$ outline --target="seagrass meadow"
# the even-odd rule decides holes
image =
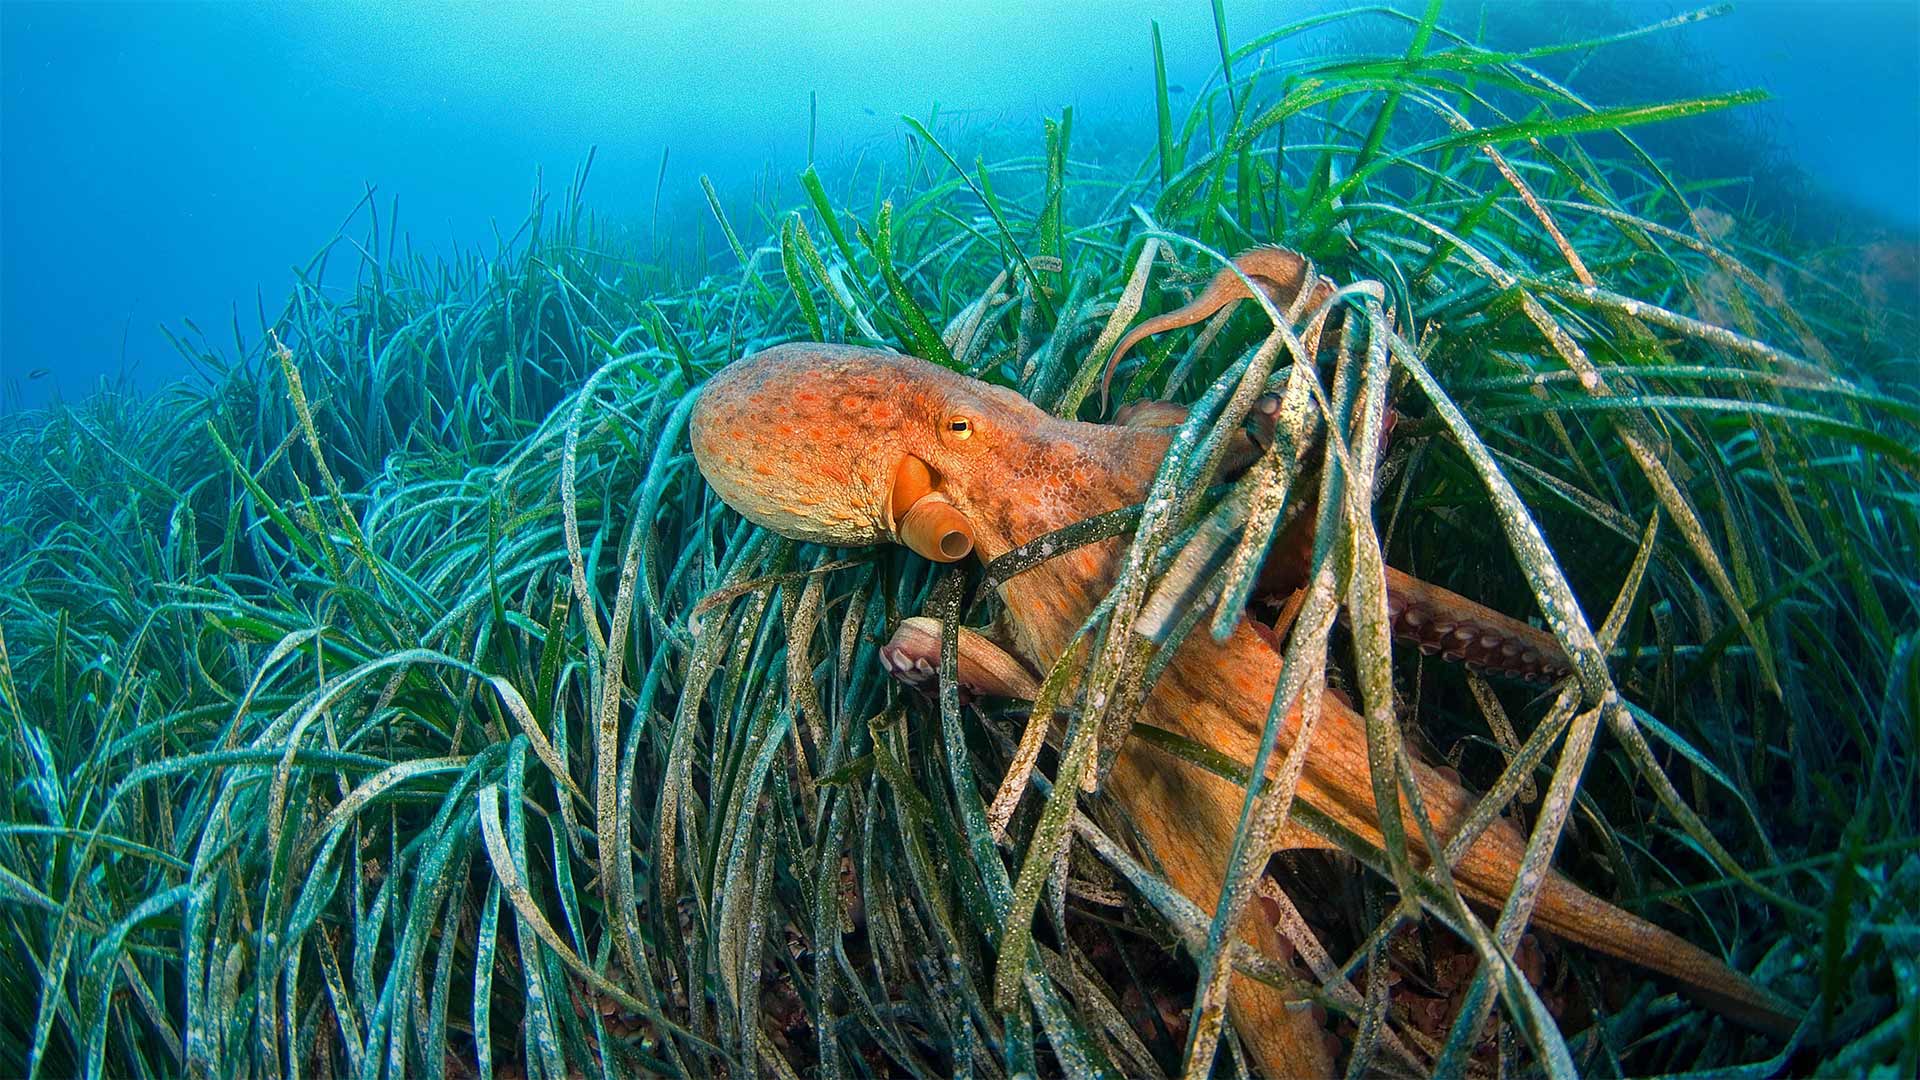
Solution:
[[[1727,123],[1751,93],[1625,104],[1586,100],[1542,67],[1684,25],[1496,53],[1432,8],[1422,16],[1364,8],[1221,44],[1216,78],[1177,105],[1163,73],[1144,139],[1075,137],[1072,113],[989,134],[903,117],[899,149],[731,202],[709,183],[702,236],[638,243],[586,209],[587,167],[488,250],[427,258],[370,195],[277,312],[221,335],[181,334],[196,375],[153,395],[112,388],[0,421],[0,1074],[36,1076],[1238,1076],[1251,1066],[1205,982],[1265,980],[1298,993],[1349,1075],[1911,1075],[1920,1068],[1920,341],[1912,305],[1871,287],[1868,267],[1743,210],[1742,186],[1670,167],[1635,140],[1646,125]],[[1372,514],[1324,514],[1312,561],[1326,616],[1293,630],[1306,688],[1334,685],[1366,708],[1379,771],[1406,755],[1448,765],[1587,889],[1704,947],[1805,1012],[1787,1040],[1737,1028],[1635,968],[1523,931],[1537,879],[1499,912],[1466,904],[1445,873],[1410,861],[1406,840],[1275,859],[1281,902],[1248,894],[1264,860],[1243,857],[1226,912],[1283,919],[1293,958],[1251,957],[1158,875],[1109,794],[1053,785],[1076,735],[1126,720],[1127,695],[1061,699],[1067,742],[1043,750],[998,844],[986,822],[1028,720],[1024,705],[924,695],[889,680],[876,654],[905,615],[984,625],[996,604],[976,565],[935,566],[900,548],[821,549],[753,527],[716,498],[692,463],[687,421],[701,382],[738,357],[793,339],[884,345],[1015,388],[1055,414],[1101,420],[1097,378],[1126,328],[1186,302],[1234,253],[1265,243],[1299,251],[1336,283],[1377,282],[1387,325],[1370,347],[1283,348],[1254,382],[1310,384],[1326,418],[1376,384],[1403,416],[1368,484]],[[1482,678],[1332,617],[1368,587],[1381,559],[1552,629],[1579,669],[1552,689]],[[1271,325],[1251,303],[1233,315],[1151,340],[1120,366],[1113,399],[1195,403],[1168,470],[1247,417],[1243,381]],[[1117,594],[1144,595],[1233,500],[1310,499],[1251,469],[1238,487],[1195,488],[1136,532]],[[1250,765],[1139,724],[1130,736],[1246,783]],[[1229,559],[1180,630],[1198,633],[1258,568]],[[1275,46],[1364,23],[1373,49],[1274,55]],[[1087,624],[1095,664],[1128,629],[1106,605]],[[1249,791],[1244,830],[1291,795],[1266,781]],[[1326,438],[1322,473],[1352,466]]]

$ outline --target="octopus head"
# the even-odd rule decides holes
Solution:
[[[1017,394],[915,358],[880,350],[808,342],[774,347],[734,362],[704,385],[691,417],[691,442],[700,470],[722,499],[752,521],[794,539],[849,547],[897,540],[929,559],[957,562],[974,550],[974,527],[967,514],[978,486],[993,483],[993,469],[983,467],[996,449],[1016,441],[1045,423],[1045,414]]]

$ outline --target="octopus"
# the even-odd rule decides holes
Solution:
[[[1074,523],[1144,502],[1184,409],[1166,401],[1137,404],[1116,423],[1089,423],[1052,416],[1018,393],[905,354],[848,345],[789,342],[734,361],[704,385],[691,415],[690,434],[696,464],[718,497],[750,520],[790,539],[844,547],[896,542],[934,561],[991,560]],[[1061,551],[997,585],[1001,614],[992,634],[961,631],[957,680],[972,692],[1028,699],[1116,580],[1124,540],[1115,537]],[[1246,792],[1223,777],[1136,739],[1122,744],[1101,787],[1120,803],[1167,880],[1210,916],[1221,893]],[[1205,632],[1186,637],[1143,703],[1141,719],[1240,762],[1254,762],[1283,671],[1275,632],[1243,617],[1223,641]],[[1745,1026],[1779,1035],[1797,1023],[1792,1008],[1705,950],[1590,893],[1553,870],[1539,888],[1531,924],[1584,947],[1664,974],[1700,1002]],[[1565,675],[1570,666],[1556,639],[1542,630],[1388,568],[1387,607],[1395,637],[1495,672],[1542,680]],[[1376,849],[1384,843],[1370,772],[1365,721],[1338,691],[1325,691],[1295,797]],[[1329,1075],[1334,1066],[1321,1025],[1283,990],[1242,978],[1232,984],[1226,1011],[1257,1069],[1275,1077]],[[1305,260],[1278,249],[1255,249],[1186,307],[1142,325],[1115,350],[1115,357],[1147,333],[1194,323],[1249,293],[1243,275],[1280,301],[1332,287],[1298,272]],[[1449,868],[1466,899],[1498,911],[1515,883],[1527,837],[1504,817],[1485,830]],[[937,672],[941,624],[919,616],[904,621],[880,655],[890,672],[910,683],[927,683]],[[1417,761],[1410,765],[1432,835],[1446,840],[1465,821],[1475,801],[1450,773]],[[1289,525],[1268,561],[1269,589],[1300,583],[1306,537]],[[1279,928],[1250,910],[1235,927],[1242,941],[1271,958],[1288,955]],[[1275,849],[1331,846],[1307,829],[1289,822]],[[1411,855],[1430,861],[1409,803],[1399,807]],[[1301,730],[1296,700],[1278,737],[1283,753]]]

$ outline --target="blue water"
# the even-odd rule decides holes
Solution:
[[[1071,104],[1086,120],[1152,120],[1149,19],[1160,19],[1172,81],[1198,89],[1216,61],[1209,3],[982,3],[860,0],[855,2],[465,10],[405,5],[177,6],[0,3],[0,295],[0,379],[15,406],[83,393],[102,377],[126,371],[149,387],[185,369],[159,328],[197,324],[217,347],[232,340],[233,315],[251,333],[256,302],[276,314],[300,264],[328,239],[369,185],[399,199],[401,222],[418,251],[481,243],[520,220],[539,171],[557,189],[594,145],[598,147],[589,203],[615,220],[646,220],[663,151],[671,147],[662,212],[703,212],[696,183],[703,172],[729,191],[748,190],[763,175],[788,185],[806,163],[810,91],[819,96],[817,157],[828,163],[897,144],[900,112],[976,110],[983,122],[1022,125],[1038,146],[1039,117]],[[1899,229],[1920,226],[1920,2],[1758,2],[1666,36],[1681,36],[1726,88],[1761,85],[1776,95],[1754,115],[1837,197]],[[1231,37],[1242,41],[1316,5],[1238,0],[1226,4]],[[1471,34],[1478,5],[1466,0],[1448,8],[1448,24]],[[1631,10],[1654,19],[1693,5],[1635,2]]]

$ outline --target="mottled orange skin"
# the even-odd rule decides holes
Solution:
[[[927,462],[942,493],[973,523],[977,554],[985,561],[1075,521],[1142,502],[1169,441],[1164,429],[1078,423],[1052,417],[1018,395],[908,356],[845,346],[791,343],[742,359],[716,376],[703,391],[692,417],[692,444],[700,469],[724,500],[751,519],[794,538],[846,546],[893,540],[886,504],[891,477],[905,454]],[[1124,805],[1172,883],[1208,912],[1219,894],[1243,796],[1238,786],[1145,746],[1131,743],[1119,756],[1104,788]],[[1224,644],[1203,633],[1189,636],[1145,704],[1144,720],[1246,762],[1252,762],[1280,673],[1280,655],[1244,619]],[[1563,936],[1676,977],[1709,1004],[1737,1018],[1776,1030],[1787,1020],[1777,1002],[1708,954],[1552,875],[1540,891],[1533,921]],[[1112,581],[1123,541],[1114,539],[1066,552],[1000,586],[1011,649],[1034,671],[1048,671]],[[1362,719],[1330,693],[1325,696],[1298,797],[1369,842],[1381,844]],[[1230,999],[1231,1016],[1264,1071],[1272,1075],[1323,1075],[1332,1069],[1320,1033],[1303,1010],[1289,1009],[1279,992],[1251,980],[1239,980]],[[1517,872],[1525,837],[1503,821],[1487,831],[1452,870],[1469,897],[1492,906],[1503,902]],[[1450,836],[1473,803],[1466,791],[1422,764],[1413,767],[1436,836]],[[1263,919],[1247,918],[1240,931],[1254,946],[1278,955],[1279,936]],[[1284,750],[1299,730],[1296,710],[1280,739]],[[1406,833],[1420,852],[1418,825],[1406,815]],[[955,417],[967,419],[967,438],[951,433]]]

